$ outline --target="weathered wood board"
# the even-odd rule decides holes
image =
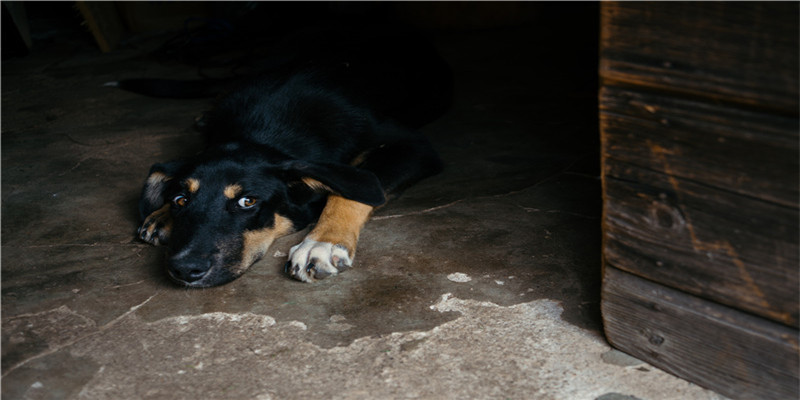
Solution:
[[[75,6],[79,10],[102,52],[108,52],[114,49],[120,40],[125,30],[117,9],[116,4],[109,2],[98,2],[76,1]]]
[[[800,124],[798,120],[799,3],[647,3],[605,3],[601,4],[600,117],[604,207],[603,233],[604,247],[603,317],[608,340],[615,346],[679,376],[734,398],[798,398],[798,322],[800,318],[800,195]]]
[[[798,219],[798,126],[796,119],[733,110],[725,106],[639,93],[608,86],[601,94],[601,107],[606,205],[605,210],[606,260],[619,268],[699,296],[797,327],[800,310],[797,295],[800,285]]]
[[[782,400],[798,398],[798,339],[796,330],[733,310],[636,277],[608,266],[603,273],[605,282],[603,308],[606,332],[613,346],[679,376],[686,377],[698,384],[713,388],[727,396],[744,399],[771,399]]]
[[[796,208],[798,203],[798,131],[800,127],[796,116],[774,115],[701,99],[685,98],[635,88],[631,89],[607,85],[600,94],[601,116],[607,141],[604,150],[609,158],[665,173],[682,179],[705,183],[711,187],[723,188],[735,195],[756,198],[788,208]]]
[[[798,34],[798,15],[800,8],[799,2],[701,2],[695,3],[648,2],[639,4],[605,3],[601,6],[601,76],[605,80],[708,98],[718,101],[743,103],[753,107],[775,110],[796,115],[798,107]]]

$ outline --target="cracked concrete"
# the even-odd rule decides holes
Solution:
[[[208,101],[150,99],[101,86],[105,82],[132,76],[193,77],[184,65],[156,63],[146,57],[147,43],[135,43],[108,54],[100,54],[87,42],[60,40],[24,58],[2,61],[2,397],[12,399],[182,399],[382,398],[715,399],[719,396],[612,351],[602,337],[599,311],[600,217],[594,65],[586,62],[584,42],[554,44],[552,37],[533,27],[442,35],[438,44],[456,72],[457,98],[450,113],[423,129],[445,159],[446,171],[408,190],[402,197],[377,212],[362,234],[354,267],[337,278],[310,285],[295,282],[281,273],[288,249],[303,238],[304,231],[279,239],[267,255],[239,280],[218,288],[188,290],[171,285],[163,273],[163,249],[135,241],[137,197],[150,164],[186,154],[201,147],[200,136],[190,127]]]
[[[87,368],[73,372],[72,378],[83,383],[67,396],[79,399],[157,398],[185,399],[199,398],[242,398],[265,399],[290,398],[492,398],[591,399],[607,394],[610,388],[644,398],[720,398],[641,362],[607,362],[618,358],[598,334],[562,321],[560,305],[548,299],[502,307],[490,302],[457,299],[447,292],[429,307],[431,312],[459,314],[457,318],[428,330],[397,332],[379,336],[358,338],[346,345],[327,348],[316,345],[310,340],[310,328],[298,321],[279,322],[273,317],[261,314],[212,312],[193,316],[176,316],[145,323],[134,312],[115,323],[109,323],[100,334],[87,333],[82,339],[61,347],[69,347],[57,360],[63,363],[78,363]],[[19,393],[6,393],[15,398],[33,398],[59,384],[60,376],[37,376],[38,360],[29,361],[18,374],[35,382],[18,386]],[[334,315],[326,329],[339,330],[346,318]],[[48,323],[48,316],[39,315],[37,322]]]

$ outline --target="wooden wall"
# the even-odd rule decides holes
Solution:
[[[800,138],[798,119],[798,3],[667,3],[603,3],[601,7],[600,113],[604,204],[604,257],[603,316],[609,341],[620,349],[689,380],[735,398],[798,398],[799,231],[798,196],[798,142]]]

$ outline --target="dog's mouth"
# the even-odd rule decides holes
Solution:
[[[210,260],[199,262],[177,262],[169,259],[166,269],[167,274],[172,281],[177,284],[182,286],[196,288],[204,288],[222,285],[238,278],[242,274],[236,274],[221,263],[214,263]]]
[[[203,281],[207,275],[207,274],[198,280],[191,282],[177,276],[175,272],[168,266],[166,269],[167,274],[172,281],[177,284],[182,286],[191,287],[208,287]],[[208,271],[209,273],[212,271]]]
[[[182,286],[194,288],[205,288],[223,285],[236,279],[240,275],[235,275],[223,268],[214,268],[210,269],[196,279],[192,280],[188,280],[179,276],[176,276],[176,273],[169,268],[166,268],[169,278],[175,283]]]

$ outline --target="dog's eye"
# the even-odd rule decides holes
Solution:
[[[237,205],[241,208],[245,209],[252,208],[257,202],[256,198],[250,197],[242,197],[237,201]]]
[[[189,199],[184,195],[178,195],[173,198],[173,204],[174,204],[179,207],[183,207],[188,203]]]

